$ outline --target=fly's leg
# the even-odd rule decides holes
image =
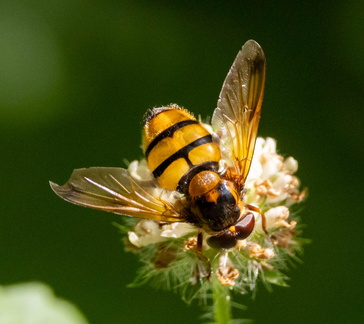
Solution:
[[[203,234],[200,230],[197,237],[197,243],[196,252],[200,254],[202,254],[203,246]]]
[[[262,218],[262,228],[266,235],[269,236],[269,234],[266,228],[266,218],[264,212],[258,207],[248,204],[244,205],[250,210],[256,212],[260,214]]]

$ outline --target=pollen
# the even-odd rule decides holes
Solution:
[[[187,250],[191,250],[196,251],[197,249],[197,237],[190,237],[186,240],[185,240],[184,244],[184,248]]]
[[[284,227],[287,228],[292,229],[296,226],[297,222],[295,221],[288,221],[288,219],[290,215],[288,207],[284,206],[278,206],[270,209],[265,213],[266,219],[266,227],[269,229]]]
[[[254,184],[256,191],[256,195],[261,197],[268,196],[274,198],[279,196],[279,191],[273,188],[273,185],[271,181],[269,180],[264,180],[258,179]]]
[[[247,246],[245,249],[248,253],[250,258],[255,258],[259,259],[266,260],[273,258],[275,255],[275,254],[272,248],[262,248],[259,244],[255,243],[252,243],[248,245]]]
[[[238,240],[237,243],[234,248],[237,250],[240,250],[246,247],[247,243],[246,240]]]
[[[222,285],[231,287],[235,285],[235,282],[238,277],[239,277],[239,270],[233,267],[227,266],[222,268],[223,267],[218,268],[217,272],[216,274],[217,278],[221,284]]]
[[[287,249],[290,249],[292,245],[296,245],[298,243],[293,240],[293,239],[297,234],[297,232],[289,228],[283,228],[278,231],[275,232],[271,237],[271,239],[274,245]]]
[[[290,198],[291,198],[297,202],[301,202],[302,201],[306,198],[307,194],[307,190],[304,189],[302,192],[300,192],[297,190],[295,190],[295,192],[290,193]]]

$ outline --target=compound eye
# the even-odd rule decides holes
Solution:
[[[248,237],[252,232],[254,228],[255,222],[255,218],[253,214],[254,213],[247,213],[244,218],[235,225],[236,237],[237,240],[242,240]]]
[[[228,230],[226,231],[225,231],[221,234],[215,236],[211,236],[211,237],[207,239],[207,244],[211,247],[219,250],[232,248],[236,245],[237,241],[237,239],[233,233]]]
[[[228,229],[217,235],[211,237],[207,239],[207,242],[210,247],[220,250],[233,248],[237,243],[238,240],[242,240],[248,237],[252,232],[254,228],[255,224],[255,218],[253,213],[248,212],[242,220],[241,220],[234,226],[232,226],[233,230]]]

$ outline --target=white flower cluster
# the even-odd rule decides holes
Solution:
[[[198,229],[191,224],[183,223],[161,223],[150,220],[139,220],[135,226],[128,232],[129,245],[133,250],[143,253],[145,247],[150,246],[154,252],[143,260],[149,260],[146,264],[145,273],[149,276],[154,272],[147,268],[155,263],[155,269],[167,268],[171,263],[186,258],[184,266],[189,262],[187,250],[198,256],[196,261],[192,261],[191,267],[193,276],[189,278],[184,277],[185,282],[197,282],[199,278],[209,278],[213,271],[221,285],[232,287],[242,293],[252,290],[256,287],[256,282],[259,277],[270,283],[285,285],[284,280],[279,268],[283,266],[286,259],[283,254],[293,255],[295,250],[300,244],[296,237],[298,233],[296,229],[297,220],[293,220],[290,214],[290,207],[304,198],[305,192],[299,190],[299,180],[294,174],[298,168],[298,162],[292,157],[284,158],[277,153],[275,140],[271,138],[258,138],[256,144],[249,174],[246,180],[245,189],[244,203],[255,206],[265,214],[265,231],[262,225],[262,214],[254,211],[255,223],[254,230],[250,236],[243,240],[238,241],[235,247],[226,251],[222,251],[211,249],[204,240],[203,249],[203,255],[196,253]],[[153,176],[148,167],[146,160],[132,162],[129,167],[130,174],[137,180],[153,180]],[[169,201],[178,201],[182,196],[176,192],[172,192],[156,186],[154,194]],[[177,263],[175,277],[182,276]],[[184,237],[184,242],[170,240]],[[189,270],[186,270],[183,276],[188,276]],[[210,235],[204,235],[205,241]],[[265,272],[270,270],[270,276]]]
[[[284,201],[286,206],[289,206],[296,202],[301,200],[300,194],[298,189],[299,183],[298,179],[293,175],[298,169],[298,163],[292,156],[285,159],[276,152],[276,141],[271,138],[264,139],[259,137],[256,142],[255,150],[250,171],[246,183],[246,188],[253,191],[251,192],[257,202],[261,196],[266,196],[266,204],[271,205],[276,205]]]
[[[151,220],[146,220],[144,219],[139,221],[133,229],[133,231],[129,231],[128,236],[130,242],[135,246],[139,248],[152,244],[156,243],[163,242],[171,238],[179,238],[196,231],[195,227],[189,224],[185,223],[172,223],[160,225],[156,222]]]
[[[261,209],[265,212],[266,222],[266,230],[276,229],[283,226],[292,229],[296,226],[294,221],[286,222],[289,218],[289,207],[293,204],[302,200],[305,196],[305,192],[300,192],[299,187],[300,183],[297,177],[293,175],[298,169],[298,163],[292,156],[285,159],[276,152],[276,141],[271,138],[264,139],[259,137],[256,142],[255,150],[250,171],[246,183],[246,188],[248,193],[246,196],[246,203],[259,205]],[[257,219],[256,230],[261,230],[261,226],[260,217],[256,217]]]
[[[246,203],[250,204],[257,205],[265,212],[266,222],[266,228],[268,231],[283,227],[292,229],[297,225],[295,221],[288,221],[290,215],[289,208],[293,203],[301,201],[305,194],[299,192],[299,180],[293,174],[298,170],[298,162],[292,157],[284,158],[276,152],[276,141],[271,138],[264,139],[259,137],[256,142],[255,150],[249,174],[245,186],[247,193],[245,197]],[[140,220],[131,232],[129,230],[129,241],[138,248],[165,241],[170,238],[180,238],[192,232],[196,232],[196,228],[192,225],[184,223],[173,223],[161,225],[154,221],[148,220]],[[146,160],[139,161],[133,161],[129,166],[129,171],[134,178],[138,180],[152,180],[153,176],[147,165]],[[256,224],[255,231],[262,231],[261,218],[258,213],[254,213],[256,220]],[[171,193],[160,188],[159,196],[169,195],[168,199],[171,199]],[[255,255],[259,254],[254,246]],[[240,247],[246,243],[241,242]],[[271,257],[273,253],[268,253]]]

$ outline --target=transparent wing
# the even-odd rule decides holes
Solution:
[[[172,222],[181,222],[185,221],[180,212],[179,202],[172,197],[173,193],[168,194],[157,185],[156,182],[148,182],[148,185],[131,177],[127,170],[121,168],[91,167],[93,168],[79,169],[74,170],[71,177],[65,185],[61,186],[51,182],[50,184],[55,193],[66,201],[82,206],[119,214],[136,217],[161,221]]]
[[[264,90],[266,67],[266,60],[262,48],[253,40],[247,41],[239,52],[225,80],[219,98],[218,103],[212,118],[212,124],[214,131],[216,131],[220,138],[222,147],[227,153],[232,165],[227,173],[227,177],[233,179],[241,184],[244,183],[249,171],[254,150],[260,116]]]

